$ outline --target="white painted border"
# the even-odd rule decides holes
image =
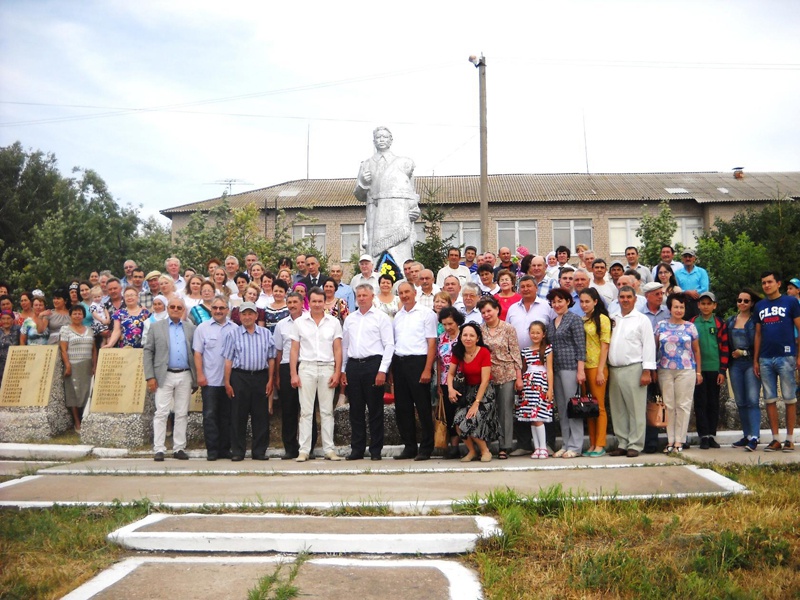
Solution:
[[[34,480],[43,477],[40,475],[29,475],[16,479],[12,479],[6,482],[0,483],[0,489],[13,486],[17,484]]]
[[[144,528],[166,519],[177,520],[200,517],[206,518],[210,521],[227,518],[276,519],[300,518],[311,521],[331,517],[289,515],[270,513],[239,515],[202,515],[194,513],[185,515],[153,514],[113,532],[107,536],[109,541],[133,550],[172,552],[216,552],[255,553],[276,552],[292,554],[304,551],[317,554],[459,554],[473,551],[478,539],[500,534],[498,522],[491,517],[451,516],[435,517],[446,520],[473,520],[478,531],[471,533],[461,533],[367,534],[238,532],[232,533],[218,531],[212,526],[207,531],[185,532],[155,531],[139,531]],[[335,518],[341,520],[394,520],[399,522],[412,517],[358,517],[344,516]]]
[[[699,476],[721,487],[729,493],[749,493],[749,490],[745,486],[726,477],[710,469],[698,467],[694,465],[685,465],[686,468],[694,472]]]
[[[376,559],[317,558],[311,559],[306,563],[324,566],[387,568],[433,568],[439,570],[448,581],[449,589],[450,600],[482,600],[483,596],[480,581],[473,571],[454,561],[427,559]],[[114,565],[63,597],[62,600],[87,600],[116,583],[144,564],[190,564],[194,563],[243,564],[275,564],[294,560],[294,556],[281,555],[270,557],[135,557],[126,559]]]

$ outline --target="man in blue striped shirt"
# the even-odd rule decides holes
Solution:
[[[267,451],[269,444],[269,416],[272,412],[273,373],[276,350],[271,334],[268,329],[256,325],[257,309],[254,303],[244,301],[239,308],[241,325],[230,332],[225,339],[223,354],[225,361],[225,390],[231,401],[231,452],[233,461],[242,461],[246,450],[246,429],[248,417],[251,421],[253,438],[252,445],[252,459],[257,460],[268,460]]]

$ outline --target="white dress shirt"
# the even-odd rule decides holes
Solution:
[[[505,321],[514,327],[517,333],[518,341],[520,349],[528,348],[531,344],[529,332],[530,324],[535,321],[540,321],[547,326],[551,319],[555,318],[555,314],[550,307],[548,303],[537,296],[535,300],[527,311],[522,300],[511,305],[508,310]]]
[[[399,356],[411,356],[428,355],[428,339],[437,339],[437,318],[435,312],[416,302],[414,306],[409,312],[404,306],[395,316],[393,323],[395,338],[395,354]]]
[[[632,310],[629,314],[624,316],[620,313],[613,317],[615,325],[612,333],[608,356],[608,362],[611,366],[618,367],[628,366],[637,363],[642,363],[643,369],[651,370],[656,369],[656,351],[652,325],[647,317],[637,310]]]
[[[288,316],[278,322],[275,326],[273,333],[273,337],[276,348],[276,351],[282,352],[280,364],[289,364],[290,360],[291,346],[292,342],[291,333],[294,328],[294,321],[291,316]]]
[[[349,314],[344,323],[343,330],[343,351],[342,372],[344,372],[349,358],[362,359],[378,355],[382,356],[379,372],[387,373],[394,353],[394,333],[391,320],[383,311],[371,306],[365,314],[359,309]]]
[[[319,324],[314,321],[310,312],[303,314],[294,321],[294,329],[288,332],[290,340],[300,342],[298,362],[335,362],[333,347],[334,339],[342,339],[342,326],[337,318],[325,313]]]
[[[378,280],[379,274],[375,272],[368,278],[366,278],[360,273],[356,274],[351,280],[350,285],[355,292],[357,286],[363,284],[370,284],[373,288],[376,295],[380,292],[379,284]]]
[[[445,278],[452,275],[458,278],[462,287],[466,283],[471,281],[471,273],[468,267],[460,265],[455,269],[453,269],[448,265],[446,265],[438,271],[436,279],[436,284],[443,287]]]

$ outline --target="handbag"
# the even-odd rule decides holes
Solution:
[[[653,427],[662,428],[667,426],[666,411],[666,407],[660,394],[656,394],[652,398],[648,399],[646,417],[647,425]]]
[[[575,395],[569,399],[567,406],[567,417],[574,419],[594,418],[599,417],[599,406],[598,401],[590,392],[582,393],[581,386],[578,386]]]
[[[439,387],[437,411],[434,422],[434,448],[445,450],[448,446],[449,438],[444,404],[445,400],[440,387]]]

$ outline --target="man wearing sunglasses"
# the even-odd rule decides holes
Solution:
[[[155,413],[153,422],[154,434],[154,460],[160,462],[164,460],[166,449],[165,444],[167,420],[171,407],[175,415],[173,434],[173,459],[188,460],[188,456],[185,452],[189,405],[192,393],[197,389],[197,381],[195,365],[192,355],[192,345],[195,326],[188,320],[184,321],[185,306],[182,298],[172,297],[167,306],[168,318],[153,323],[144,346],[144,372],[149,392],[155,394]]]

